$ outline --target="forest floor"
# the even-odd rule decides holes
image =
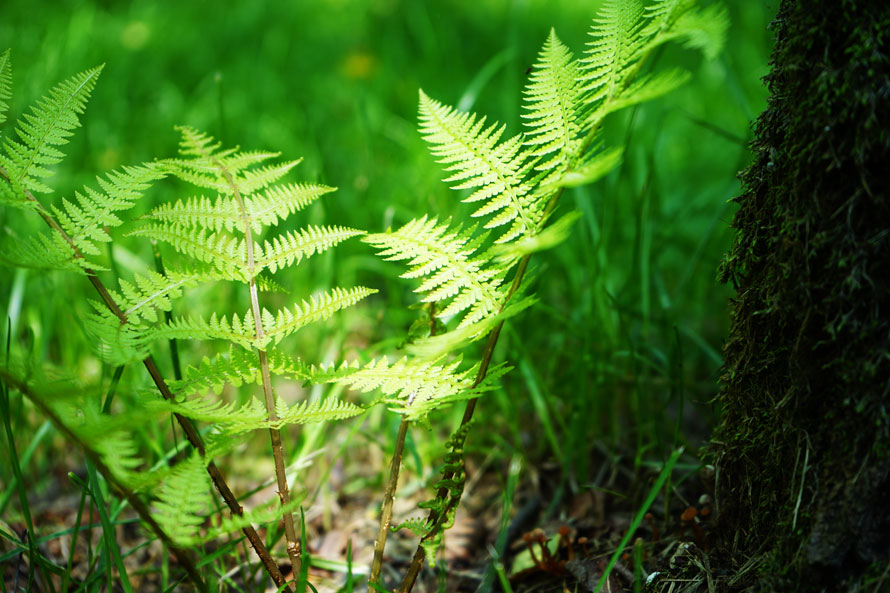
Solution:
[[[414,591],[448,593],[476,591],[484,581],[494,592],[507,587],[514,592],[545,593],[552,591],[593,592],[641,502],[658,476],[658,468],[641,467],[634,471],[633,456],[616,455],[600,445],[590,451],[597,478],[595,486],[571,484],[561,478],[559,466],[552,462],[524,468],[523,478],[516,486],[508,519],[504,519],[503,476],[510,468],[482,467],[468,460],[466,490],[453,527],[448,531],[435,568],[426,567]],[[714,591],[708,557],[713,477],[706,466],[661,490],[601,591]],[[322,496],[306,510],[308,548],[313,560],[309,581],[318,593],[349,592],[351,585],[363,590],[377,530],[379,499],[370,497],[368,490],[352,492],[342,488],[335,468],[328,491],[336,495]],[[62,493],[73,465],[61,462],[53,472],[52,484],[30,502],[34,524],[40,526],[40,552],[60,568],[69,566],[72,585],[83,580],[96,570],[102,530],[97,512],[78,517],[79,495]],[[116,534],[132,588],[136,591],[162,591],[162,576],[179,572],[159,541],[147,538],[134,515],[126,508],[116,520]],[[405,530],[388,537],[383,576],[388,589],[395,590],[414,554],[417,538]],[[254,565],[246,572],[237,567],[227,575],[230,590],[275,591]],[[27,554],[22,554],[1,568],[6,590],[21,590],[28,578]],[[418,515],[417,504],[424,498],[424,488],[417,488],[413,494],[396,497],[393,523]],[[2,526],[25,540],[27,532],[24,523]],[[342,570],[352,553],[352,585]],[[281,568],[287,576],[291,569],[282,551]],[[319,558],[339,571],[315,567]],[[72,531],[79,520],[80,527],[76,542],[72,547]],[[213,546],[205,547],[205,556],[213,556]],[[184,584],[175,590],[190,590]],[[123,590],[118,582],[112,590]],[[43,590],[33,583],[31,590]],[[242,557],[248,556],[241,544]]]

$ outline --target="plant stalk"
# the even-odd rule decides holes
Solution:
[[[253,248],[254,244],[249,216],[239,189],[229,171],[217,160],[213,158],[232,190],[241,212],[247,252],[247,263],[250,298],[254,321],[256,338],[259,342],[265,335],[263,326],[256,282],[255,263]],[[284,450],[279,429],[271,425],[269,430],[279,497],[283,506],[287,507],[290,502],[290,493],[287,480]],[[270,424],[276,423],[279,419],[277,414],[269,364],[266,350],[257,348],[260,366],[266,410]],[[297,537],[292,513],[288,511],[283,514],[287,553],[292,565],[292,575],[300,574],[301,560],[301,541]]]
[[[391,521],[394,496],[398,481],[405,440],[410,422],[404,416],[400,423],[393,455],[391,462],[389,477],[385,488],[384,499],[382,505],[380,525],[374,548],[374,556],[369,577],[369,592],[374,592],[371,583],[378,583],[382,569],[383,555]],[[430,336],[436,335],[435,303],[429,303]]]
[[[250,524],[241,529],[257,554],[267,572],[279,588],[285,585],[286,581],[277,564],[271,556],[256,531]],[[207,464],[207,471],[220,494],[233,514],[243,516],[244,512],[237,498],[231,490],[222,473],[211,459]],[[58,223],[47,208],[27,189],[23,189],[26,198],[35,205],[38,213],[48,225],[64,239],[72,249],[76,259],[84,259],[84,255]],[[119,307],[101,281],[94,270],[85,267],[84,272],[104,303],[123,324],[127,322],[127,317]],[[192,446],[202,457],[206,457],[206,451],[201,437],[190,420],[178,414],[173,414]],[[142,362],[162,396],[169,400],[175,399],[152,357],[148,356]],[[0,177],[10,182],[9,174],[0,166]]]

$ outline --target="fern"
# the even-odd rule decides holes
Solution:
[[[273,275],[361,233],[345,227],[312,226],[262,238],[262,234],[334,189],[320,185],[280,182],[300,161],[271,162],[278,154],[224,149],[209,137],[189,128],[182,128],[181,157],[126,167],[98,178],[96,183],[46,206],[34,196],[52,192],[46,181],[63,155],[60,149],[75,129],[101,68],[86,71],[58,85],[17,123],[17,139],[5,137],[0,152],[0,203],[38,212],[50,229],[21,239],[7,226],[0,261],[11,266],[76,271],[86,274],[100,296],[84,324],[102,358],[116,366],[142,360],[165,400],[127,397],[114,417],[107,413],[113,392],[107,395],[101,411],[97,399],[85,402],[68,397],[54,403],[62,413],[41,402],[42,409],[99,464],[100,471],[119,487],[143,519],[175,553],[200,587],[202,580],[178,546],[203,542],[200,528],[210,508],[205,471],[209,473],[234,514],[242,515],[242,508],[211,460],[240,442],[232,436],[263,429],[271,431],[277,475],[289,555],[295,568],[300,560],[291,513],[299,502],[289,502],[279,430],[288,425],[346,418],[363,412],[365,408],[333,398],[290,405],[273,394],[271,375],[312,380],[311,367],[273,347],[309,323],[323,320],[375,292],[364,287],[331,289],[274,312],[259,306],[259,291],[289,292]],[[172,175],[217,194],[214,199],[198,196],[155,207],[130,234],[172,246],[176,263],[166,270],[158,255],[158,271],[143,271],[120,281],[117,290],[108,290],[99,278],[114,229],[124,223],[126,215],[155,182]],[[131,426],[173,413],[198,454],[170,470],[147,472],[144,454],[132,439]],[[150,354],[158,340],[222,340],[229,343],[229,352],[206,358],[170,389]],[[176,315],[177,302],[197,287],[222,281],[244,282],[252,304],[247,311]],[[241,515],[228,523],[242,528],[277,585],[286,582],[246,517]],[[225,385],[262,385],[265,402],[250,396],[245,404],[228,403],[217,395]],[[8,50],[0,55],[0,124],[6,120],[12,77]],[[189,419],[216,425],[207,445]],[[158,495],[154,520],[135,492]],[[111,385],[115,388],[123,368],[116,369]]]
[[[446,183],[476,208],[471,217],[484,218],[483,229],[421,216],[394,231],[367,235],[363,240],[374,246],[385,260],[406,262],[408,269],[401,276],[415,281],[421,302],[433,304],[444,322],[452,315],[460,319],[443,333],[414,340],[408,349],[412,356],[390,366],[385,357],[330,379],[364,390],[381,389],[385,401],[407,402],[396,407],[408,419],[425,419],[434,408],[459,399],[474,398],[508,367],[490,365],[503,321],[534,302],[527,273],[531,254],[554,247],[567,238],[577,212],[552,220],[564,189],[593,182],[613,169],[621,160],[622,148],[605,149],[602,138],[602,122],[609,114],[668,93],[689,79],[688,73],[678,70],[646,72],[645,68],[654,49],[673,39],[713,57],[722,45],[726,20],[724,8],[699,9],[695,0],[658,0],[647,9],[639,0],[606,0],[590,27],[591,39],[578,59],[552,30],[540,51],[524,93],[524,132],[510,136],[499,123],[489,123],[485,116],[461,112],[419,91],[419,128],[434,157],[444,167]],[[449,480],[456,480],[460,470],[446,471],[428,523],[410,522],[415,531],[429,530],[420,541],[429,553],[429,540],[454,493],[449,494]],[[488,339],[479,364],[464,366],[460,353],[467,345],[487,335]],[[420,567],[415,561],[399,590],[409,592]],[[471,419],[475,405],[471,400],[463,417],[464,425]],[[370,580],[380,578],[376,570]]]
[[[9,108],[9,102],[12,97],[11,89],[12,83],[12,71],[10,55],[12,50],[6,49],[0,56],[0,124],[4,123],[7,118],[6,114]]]
[[[261,370],[258,359],[252,352],[239,348],[230,346],[227,352],[218,354],[212,358],[205,356],[200,364],[187,369],[183,380],[172,382],[170,386],[177,396],[186,396],[208,391],[219,394],[227,383],[237,388],[244,384],[261,384],[262,380]],[[303,381],[312,379],[311,369],[297,360],[271,347],[267,351],[270,374],[277,376],[284,376]]]
[[[179,463],[168,475],[157,492],[158,499],[153,503],[153,515],[159,524],[173,541],[184,546],[190,546],[200,539],[200,529],[205,520],[205,516],[212,505],[209,482],[204,461],[199,455],[193,454],[187,459]]]
[[[79,126],[78,116],[83,113],[86,103],[102,69],[98,67],[83,72],[56,86],[32,108],[31,113],[24,116],[17,128],[18,141],[7,137],[0,155],[0,165],[8,175],[8,181],[17,197],[24,203],[24,192],[51,193],[52,189],[41,181],[52,175],[51,166],[59,163],[64,155],[57,147],[66,144],[74,129]],[[0,74],[5,80],[0,81],[0,88],[8,88],[11,82],[11,69],[8,49],[2,60],[4,67]]]

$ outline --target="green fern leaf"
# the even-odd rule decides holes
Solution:
[[[520,235],[533,232],[542,217],[543,205],[531,196],[531,184],[523,179],[534,164],[522,149],[523,136],[515,136],[498,144],[505,127],[495,124],[485,128],[485,119],[468,113],[462,113],[435,100],[420,91],[420,127],[425,139],[431,146],[431,151],[451,174],[445,181],[453,184],[452,189],[476,189],[464,202],[486,202],[472,214],[476,217],[495,215],[484,226],[489,229],[512,223],[508,230],[498,238],[497,242],[507,242]]]
[[[157,312],[171,311],[172,307],[171,299],[181,296],[184,289],[197,285],[201,275],[197,273],[182,273],[168,270],[165,276],[156,272],[148,271],[142,275],[136,274],[133,283],[120,279],[121,293],[112,293],[113,297],[130,323],[135,323],[141,320],[156,322],[158,318]]]
[[[167,535],[175,542],[187,547],[200,539],[200,531],[206,515],[212,507],[212,499],[210,495],[211,486],[205,468],[205,463],[201,456],[193,453],[189,458],[177,464],[166,477],[157,492],[158,499],[153,503],[154,511],[152,515]]]
[[[203,196],[193,197],[184,200],[178,200],[172,204],[161,204],[146,214],[145,218],[169,224],[177,224],[185,228],[200,227],[213,231],[224,231],[231,232],[243,223],[243,217],[234,199],[227,196],[219,195],[215,201]]]
[[[643,11],[641,3],[637,0],[607,0],[598,13],[591,28],[590,34],[594,39],[587,44],[584,57],[580,61],[580,74],[579,79],[585,93],[585,102],[592,110],[583,127],[588,128],[597,123],[610,111],[611,102],[621,91],[633,64],[640,56],[646,40],[641,32],[645,22],[642,18]]]
[[[276,401],[281,406],[276,410],[280,420],[274,423],[267,423],[267,427],[281,428],[287,425],[296,424],[302,424],[345,419],[364,413],[365,409],[350,402],[329,398],[319,402],[312,402],[304,401],[289,408],[281,398]]]
[[[218,425],[218,429],[234,432],[242,432],[266,426],[266,411],[263,403],[256,398],[250,398],[244,405],[233,402],[227,403],[213,397],[206,396],[197,398],[172,401],[155,399],[144,403],[145,408],[156,412],[160,411],[179,414],[198,422]]]
[[[522,115],[529,130],[524,144],[532,148],[531,156],[549,159],[536,165],[536,170],[545,172],[566,167],[571,157],[578,152],[580,145],[580,125],[576,109],[581,88],[577,81],[578,68],[571,52],[557,37],[552,29],[538,57],[525,92],[527,114]]]
[[[50,193],[52,189],[39,180],[52,176],[51,166],[59,162],[64,155],[57,147],[66,144],[74,129],[80,125],[78,116],[83,113],[88,98],[102,69],[101,66],[83,72],[56,86],[43,98],[19,122],[17,130],[19,140],[7,138],[4,144],[4,154],[0,154],[0,164],[9,175],[10,183],[16,194],[23,194],[26,189],[36,193]]]
[[[695,0],[659,0],[645,9],[649,23],[642,33],[651,38],[645,49],[649,50],[672,39],[679,39],[685,47],[701,50],[707,59],[713,60],[725,44],[726,33],[730,22],[724,5],[716,4],[697,10]]]
[[[168,243],[178,251],[192,257],[197,260],[211,265],[227,277],[233,280],[248,281],[248,275],[246,269],[246,244],[243,238],[234,237],[225,232],[208,232],[201,228],[194,228],[175,222],[150,223],[132,231],[128,235],[145,237],[157,241]]]
[[[391,365],[386,356],[361,366],[354,364],[345,364],[338,368],[327,371],[327,376],[318,372],[318,378],[348,386],[363,393],[369,393],[379,389],[385,397],[383,401],[391,405],[393,410],[411,420],[425,421],[430,412],[443,405],[476,397],[496,387],[496,381],[510,369],[500,364],[488,371],[492,379],[474,386],[478,365],[460,371],[461,357],[445,363],[442,359],[426,361],[404,357]]]
[[[9,102],[12,97],[11,91],[12,77],[11,50],[7,48],[0,56],[0,125],[7,120],[6,114],[9,108]]]
[[[485,234],[473,238],[474,227],[463,232],[459,227],[451,229],[448,222],[440,223],[435,219],[422,218],[411,221],[397,231],[368,235],[362,240],[373,245],[380,250],[380,256],[389,261],[409,260],[409,271],[401,275],[405,278],[425,278],[422,283],[414,292],[425,293],[424,302],[448,303],[439,311],[439,317],[445,317],[469,310],[462,319],[460,327],[466,327],[496,312],[501,306],[504,295],[502,285],[506,270],[487,267],[487,258],[478,256],[475,252],[486,238]]]
[[[299,263],[302,259],[324,251],[350,238],[364,234],[362,231],[340,226],[326,227],[309,226],[299,231],[291,231],[273,238],[271,242],[266,240],[261,248],[258,244],[254,247],[256,270],[265,268],[273,273],[280,269]]]
[[[306,207],[327,193],[334,192],[335,188],[321,185],[293,183],[284,185],[269,187],[263,195],[257,194],[245,201],[245,206],[251,220],[257,225],[264,225],[273,226],[293,213]],[[254,227],[255,232],[259,232],[259,227]]]
[[[102,191],[88,187],[84,187],[84,193],[76,192],[74,201],[62,199],[62,207],[52,206],[52,211],[66,233],[80,251],[89,255],[98,255],[102,252],[96,244],[111,241],[107,228],[119,226],[122,222],[115,213],[132,208],[136,202],[154,182],[163,178],[166,174],[152,162],[145,165],[130,167],[108,173],[104,178],[96,178]]]
[[[268,342],[268,338],[258,345],[255,335],[256,330],[252,313],[248,310],[241,319],[236,313],[232,315],[231,322],[227,316],[218,316],[214,311],[208,319],[200,317],[178,317],[174,318],[166,324],[150,330],[144,335],[142,339],[172,339],[225,340],[249,349],[253,347],[264,348]]]
[[[223,195],[233,195],[236,190],[244,195],[249,195],[272,184],[288,173],[300,160],[287,161],[282,163],[247,169],[269,158],[277,157],[277,153],[258,152],[244,153],[235,149],[219,150],[221,145],[207,135],[188,127],[178,127],[182,134],[180,145],[180,153],[184,156],[195,157],[191,159],[169,159],[164,162],[175,175],[198,186],[214,190]]]
[[[570,233],[572,225],[581,217],[580,211],[572,211],[550,225],[544,230],[536,235],[518,240],[509,244],[494,246],[492,251],[498,261],[505,264],[511,264],[526,255],[553,248],[567,239]]]
[[[11,237],[4,239],[0,252],[0,265],[7,267],[17,267],[41,270],[53,270],[72,271],[84,273],[84,260],[77,257],[72,247],[61,235],[53,231],[33,235],[23,240],[16,237]],[[91,265],[93,270],[104,270],[102,266]]]
[[[298,510],[300,506],[304,501],[302,497],[293,497],[288,505],[282,505],[279,497],[275,496],[262,505],[252,509],[246,509],[242,515],[234,515],[222,518],[215,527],[207,528],[201,538],[190,542],[192,546],[199,545],[204,542],[212,541],[228,534],[233,533],[251,525],[266,525],[278,521],[286,513],[292,513]],[[234,440],[226,436],[229,441]]]
[[[426,536],[431,532],[433,527],[425,517],[417,517],[408,519],[396,525],[389,526],[392,532],[396,532],[405,529],[410,530],[415,535],[422,538]]]
[[[347,289],[336,287],[328,292],[323,292],[289,308],[280,309],[276,315],[266,310],[263,311],[263,326],[266,334],[262,343],[256,342],[256,348],[265,348],[267,344],[276,344],[289,335],[311,323],[326,319],[341,309],[351,306],[378,291],[360,286]]]
[[[238,388],[243,384],[262,384],[262,375],[256,352],[230,347],[228,351],[217,355],[212,358],[204,357],[200,365],[188,367],[183,380],[170,383],[171,389],[178,396],[190,395],[208,390],[219,394],[226,383]],[[285,355],[275,348],[266,348],[271,375],[291,377],[303,381],[312,379],[311,370],[301,362]]]

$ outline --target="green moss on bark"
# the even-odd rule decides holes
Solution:
[[[742,175],[744,191],[733,223],[738,236],[721,269],[721,278],[736,287],[730,336],[726,344],[720,399],[724,413],[710,450],[718,470],[719,549],[734,566],[729,588],[796,591],[846,591],[874,585],[875,568],[886,566],[890,558],[890,410],[890,74],[890,2],[783,1],[774,24],[777,38],[768,85],[772,94],[767,109],[755,123],[754,162]]]

